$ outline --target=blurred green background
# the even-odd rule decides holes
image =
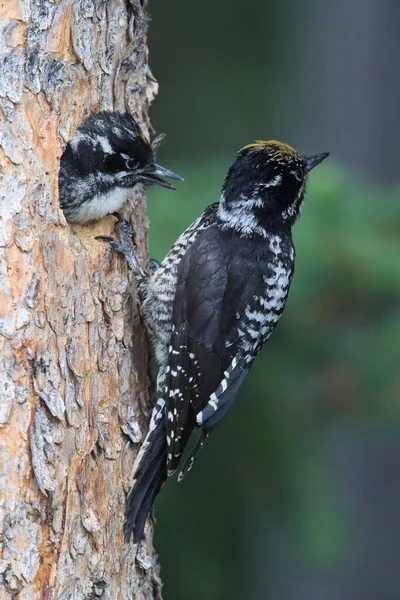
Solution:
[[[175,194],[153,188],[149,192],[151,256],[161,259],[182,231],[198,216],[204,207],[217,200],[224,177],[237,149],[255,139],[278,138],[309,154],[331,150],[331,158],[312,173],[304,212],[294,231],[298,262],[288,304],[277,330],[257,360],[233,408],[207,444],[192,473],[181,485],[169,480],[157,502],[156,547],[160,554],[165,600],[347,600],[399,600],[400,506],[400,239],[399,111],[400,4],[389,0],[335,1],[299,0],[206,0],[202,2],[151,0],[150,65],[160,84],[160,94],[149,113],[156,131],[169,133],[158,161],[186,178]]]

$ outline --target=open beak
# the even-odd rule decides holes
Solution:
[[[142,174],[140,178],[141,183],[146,185],[150,185],[154,184],[159,185],[168,189],[175,190],[175,187],[163,178],[166,177],[177,180],[184,181],[183,178],[172,171],[154,163],[145,170]]]
[[[306,174],[328,157],[330,155],[329,151],[324,153],[318,154],[317,155],[309,156],[304,157],[305,167]]]

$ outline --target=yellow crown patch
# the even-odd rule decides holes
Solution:
[[[293,147],[288,144],[275,140],[256,140],[256,141],[243,147],[242,150],[249,149],[253,149],[256,151],[264,151],[275,157],[284,156],[294,156],[297,154]]]

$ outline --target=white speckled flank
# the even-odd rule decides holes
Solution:
[[[163,384],[166,373],[169,352],[179,353],[169,345],[172,331],[172,315],[173,305],[176,289],[177,270],[180,262],[187,249],[194,241],[201,231],[210,225],[209,219],[202,215],[180,236],[159,267],[149,279],[145,298],[142,308],[150,328],[154,334],[153,339],[156,359],[159,366],[159,371],[157,379],[157,388],[160,392],[163,388]]]

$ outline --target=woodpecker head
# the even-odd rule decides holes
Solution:
[[[292,225],[299,215],[305,192],[307,176],[310,171],[327,157],[329,152],[311,156],[300,156],[290,145],[273,140],[268,141],[257,141],[242,148],[238,153],[236,160],[230,168],[223,187],[219,215],[229,225],[229,221],[232,227],[235,219],[241,217],[243,226],[238,222],[236,228],[246,233],[246,228],[259,227],[264,228],[277,222],[284,222]]]
[[[101,112],[90,115],[78,129],[74,137],[69,143],[61,158],[59,183],[60,203],[68,220],[75,222],[95,220],[120,208],[133,188],[138,184],[149,185],[155,184],[171,189],[176,188],[163,178],[182,179],[179,175],[155,163],[152,147],[132,115],[115,112]]]

